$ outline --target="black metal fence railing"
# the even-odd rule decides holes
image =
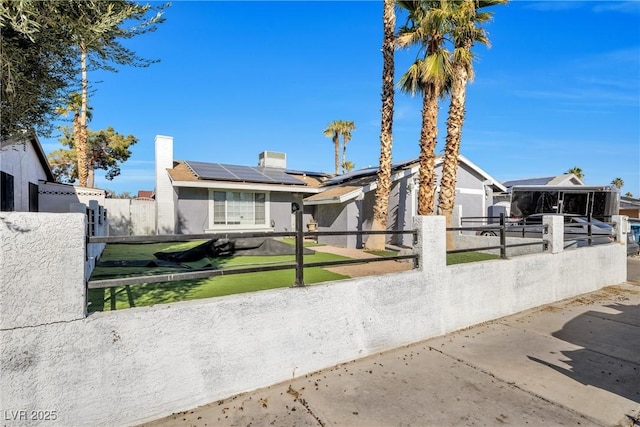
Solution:
[[[547,226],[543,225],[537,226],[533,232],[539,235],[541,241],[537,242],[533,242],[513,243],[507,244],[507,236],[508,232],[514,232],[521,228],[524,236],[524,230],[529,229],[533,229],[533,226],[522,225],[520,226],[508,224],[504,214],[500,214],[500,217],[466,217],[461,219],[461,223],[480,223],[485,225],[474,226],[454,227],[447,228],[447,231],[472,231],[481,236],[499,236],[499,245],[483,246],[452,250],[448,250],[447,253],[459,253],[481,251],[496,250],[500,250],[500,258],[507,259],[507,248],[511,248],[542,245],[545,251],[547,247],[547,242],[543,239],[543,235],[547,233]]]
[[[294,287],[304,286],[304,268],[368,263],[395,260],[413,260],[415,268],[418,262],[418,256],[414,254],[316,262],[304,263],[303,252],[305,237],[365,235],[381,234],[386,235],[412,235],[415,243],[417,236],[417,231],[413,230],[355,231],[324,231],[304,232],[302,225],[302,211],[296,211],[296,232],[225,233],[187,234],[132,236],[87,236],[87,243],[145,243],[182,242],[205,239],[227,239],[257,237],[293,237],[295,241],[295,262],[264,266],[215,269],[200,269],[196,271],[98,280],[89,280],[87,284],[88,289],[95,289],[173,281],[201,279],[211,277],[238,274],[292,269],[296,271]]]
[[[522,218],[506,218],[503,213],[498,217],[465,217],[461,219],[461,223],[482,224],[475,226],[450,228],[446,230],[474,231],[481,236],[500,236],[500,245],[498,246],[448,251],[450,253],[475,250],[500,249],[502,258],[506,256],[506,248],[512,247],[536,245],[543,244],[545,251],[548,244],[543,238],[548,232],[548,226],[542,223],[542,216],[533,216]],[[571,246],[583,246],[582,241],[588,246],[613,242],[616,241],[613,224],[602,222],[589,216],[584,217],[576,215],[563,215],[565,248]],[[506,237],[539,238],[541,242],[534,242],[506,244]]]

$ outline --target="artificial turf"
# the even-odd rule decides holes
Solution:
[[[295,281],[295,269],[218,276],[201,279],[164,282],[120,287],[89,290],[89,311],[102,311],[213,297],[292,286]],[[180,269],[161,267],[95,267],[90,280],[95,280],[193,271],[208,266],[219,269],[227,269],[291,263],[296,259],[293,255],[277,255],[275,256],[237,256],[214,258],[207,258],[195,262],[183,263],[190,269]],[[137,260],[154,260],[154,252],[169,252],[186,250],[199,244],[204,241],[194,241],[185,243],[121,244],[107,244],[100,261]],[[310,284],[349,278],[320,267],[304,269],[304,284]],[[475,252],[447,254],[447,265],[495,259],[499,256]],[[303,257],[305,263],[339,260],[348,258],[328,253],[316,252]],[[377,254],[381,256],[395,255],[395,252],[385,251]]]
[[[101,311],[113,309],[119,309],[182,301],[291,286],[295,281],[295,269],[218,276],[201,279],[154,283],[121,287],[89,290],[89,311]],[[186,272],[201,268],[208,264],[218,269],[250,267],[288,263],[293,263],[296,258],[292,255],[279,255],[275,256],[235,256],[204,259],[200,261],[185,263],[191,269],[180,269],[160,267],[96,267],[91,276],[91,280]],[[186,250],[203,242],[194,241],[189,243],[119,244],[107,245],[101,257],[100,261],[137,260],[154,260],[154,252],[168,252]],[[331,272],[319,267],[304,269],[304,280],[306,284],[344,279],[349,277]],[[318,262],[348,259],[337,255],[318,252],[304,256],[304,262]]]

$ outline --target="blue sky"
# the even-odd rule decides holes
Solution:
[[[125,42],[142,57],[161,59],[149,68],[121,68],[118,73],[94,72],[89,75],[93,83],[91,130],[112,126],[120,133],[135,135],[139,140],[130,159],[122,165],[122,174],[109,182],[102,171],[96,171],[96,185],[119,192],[153,189],[154,138],[156,134],[174,136],[174,158],[256,166],[261,150],[285,152],[289,169],[333,172],[333,144],[321,131],[333,120],[353,120],[357,127],[347,149],[347,157],[357,168],[377,166],[379,154],[382,14],[382,1],[175,2],[165,11],[166,22],[155,32]],[[617,176],[625,181],[622,191],[640,195],[640,1],[616,1],[516,1],[493,8],[495,18],[487,26],[492,47],[476,46],[475,80],[467,88],[467,111],[460,152],[499,181],[555,175],[577,166],[583,169],[587,185],[609,184]],[[421,99],[396,91],[393,156],[394,162],[418,157]],[[417,52],[403,50],[396,53],[396,81],[413,61]],[[443,153],[448,99],[441,103],[437,154]],[[40,139],[47,153],[60,147],[56,138]]]

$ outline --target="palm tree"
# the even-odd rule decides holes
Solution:
[[[634,195],[630,192],[626,192],[628,193],[625,193],[625,197],[627,197],[632,198],[633,196]]]
[[[110,71],[115,71],[114,65],[129,65],[145,67],[157,61],[140,58],[132,51],[122,45],[118,39],[126,39],[155,30],[157,24],[163,22],[162,11],[167,5],[156,7],[138,4],[131,0],[123,1],[70,3],[69,7],[71,12],[66,23],[69,27],[72,41],[77,47],[80,54],[81,88],[81,101],[77,123],[74,120],[74,143],[76,147],[78,159],[78,178],[80,186],[86,186],[89,178],[89,172],[90,154],[87,146],[88,132],[87,127],[88,115],[88,67]],[[161,10],[152,18],[146,18],[147,12],[155,9]],[[122,24],[126,21],[130,22],[138,21],[138,25],[126,27]]]
[[[576,166],[567,171],[566,173],[572,174],[574,175],[581,180],[584,178],[584,174],[581,168]]]
[[[382,96],[379,171],[378,169],[373,217],[371,231],[382,231],[386,229],[389,199],[391,187],[391,158],[393,138],[392,134],[394,103],[394,36],[396,21],[394,6],[394,0],[383,0],[383,38],[382,49],[383,59],[382,82]],[[386,236],[382,234],[368,236],[366,247],[371,250],[380,250],[385,248]]]
[[[335,173],[337,176],[339,172],[340,160],[339,155],[340,145],[340,141],[339,137],[341,129],[340,121],[334,121],[329,123],[323,132],[324,135],[331,138],[334,144],[334,157]]]
[[[87,104],[86,94],[84,93],[74,93],[70,94],[65,106],[56,108],[56,114],[62,115],[73,114],[72,124],[73,122],[72,130],[73,146],[76,151],[76,158],[77,164],[73,176],[78,178],[80,186],[87,186],[90,173],[89,156],[89,149],[87,143],[87,123],[91,118],[91,108]],[[85,89],[85,82],[83,82],[83,88]]]
[[[613,185],[619,189],[620,189],[624,186],[624,182],[622,178],[617,177],[612,180],[611,183]]]
[[[342,166],[342,173],[346,172],[345,164],[347,163],[346,156],[347,145],[351,138],[351,132],[356,129],[355,123],[352,121],[341,121],[340,124],[341,130],[340,132],[342,136],[343,141]]]
[[[418,44],[423,57],[417,59],[414,63],[400,79],[399,84],[402,91],[414,95],[417,91],[423,95],[422,116],[422,123],[420,137],[418,208],[418,215],[430,215],[434,213],[435,186],[435,149],[437,141],[437,132],[438,100],[442,93],[446,92],[446,83],[451,72],[451,68],[448,59],[448,53],[444,48],[444,37],[447,22],[446,3],[438,1],[399,1],[397,5],[408,11],[408,24],[400,29],[396,44],[400,47],[407,47]]]
[[[447,123],[447,132],[438,206],[440,214],[445,215],[447,227],[451,227],[454,202],[460,144],[465,113],[466,84],[473,78],[472,54],[471,49],[474,43],[478,42],[488,46],[489,42],[485,30],[478,25],[485,23],[491,19],[493,13],[480,11],[477,9],[500,4],[505,4],[508,0],[464,0],[449,3],[452,7],[450,18],[450,34],[454,43],[454,50],[452,58],[453,75],[451,85],[451,97]],[[453,235],[448,232],[447,245],[449,249],[453,248]]]
[[[347,172],[349,172],[353,170],[355,166],[355,165],[353,162],[349,161],[345,161],[342,166],[344,171]]]

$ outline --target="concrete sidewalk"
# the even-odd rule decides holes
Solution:
[[[626,426],[639,425],[640,397],[640,286],[630,282],[479,325],[457,332],[364,358],[252,392],[239,395],[192,410],[145,424],[149,426],[307,426],[341,425],[356,426],[376,426],[531,425],[615,425]]]

